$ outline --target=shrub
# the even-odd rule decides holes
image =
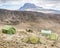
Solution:
[[[23,41],[26,43],[27,43],[29,39],[27,38],[29,37],[25,37],[24,39],[23,37]]]
[[[57,34],[52,33],[49,37],[51,40],[57,40],[58,38]]]
[[[15,34],[16,31],[14,27],[10,25],[5,25],[4,27],[3,25],[2,31],[3,33],[8,34]]]
[[[40,36],[40,41],[39,39],[40,43],[44,44],[42,43],[45,43],[45,39],[41,37]]]
[[[38,38],[35,36],[31,36],[30,38],[30,42],[34,44],[38,42]]]

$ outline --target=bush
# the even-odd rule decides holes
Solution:
[[[53,33],[48,37],[52,40],[57,40],[58,39],[58,35]]]
[[[29,39],[27,38],[29,37],[25,37],[24,39],[23,37],[23,41],[26,43],[27,43]]]
[[[40,43],[44,44],[45,43],[45,39],[41,37],[40,36],[40,41],[39,39]]]
[[[5,25],[4,27],[3,25],[2,32],[2,33],[9,34],[15,34],[16,31],[14,27],[10,25]]]
[[[30,38],[30,42],[34,44],[38,42],[38,38],[35,36],[31,36]]]

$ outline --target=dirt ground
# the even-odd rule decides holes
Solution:
[[[59,42],[60,38],[60,24],[58,23],[52,22],[54,21],[49,21],[45,20],[45,22],[43,21],[40,23],[31,23],[33,22],[27,23],[21,23],[17,25],[13,25],[16,29],[16,33],[13,35],[3,34],[1,31],[0,34],[0,48],[60,48],[60,40]],[[54,41],[53,41],[46,39],[47,44],[46,42],[46,44],[35,43],[37,44],[25,43],[24,42],[23,43],[22,38],[28,37],[26,36],[32,36],[30,35],[34,34],[39,37],[40,35],[40,30],[42,29],[48,29],[53,31],[53,32],[58,34],[59,38],[56,42],[56,45],[53,47],[51,46]],[[31,33],[26,31],[26,29],[30,29],[34,32]],[[0,24],[0,32],[2,28],[4,24]]]
[[[47,14],[39,12],[25,11],[18,11],[6,10],[0,9],[0,48],[60,48],[60,14],[53,14],[51,13],[52,14]],[[21,39],[32,36],[33,35],[37,36],[38,40],[41,36],[45,39],[45,43],[41,44],[39,41],[35,44],[33,44],[29,42],[27,43],[23,42],[23,40]],[[53,40],[48,39],[46,36],[42,36],[40,33],[40,32],[43,28],[44,29],[50,30],[54,33],[58,34],[58,39],[53,41]],[[12,35],[2,33],[2,30],[1,30],[4,25],[8,25],[7,24],[13,25],[15,27],[16,31],[16,33]],[[28,32],[27,29],[33,30],[31,31],[33,32]]]

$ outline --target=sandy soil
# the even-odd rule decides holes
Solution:
[[[16,29],[16,34],[12,35],[4,34],[1,32],[0,33],[0,48],[60,48],[60,40],[59,42],[60,38],[60,24],[56,23],[54,23],[51,21],[47,22],[46,20],[46,22],[36,23],[22,23],[17,25],[13,25]],[[58,34],[59,35],[59,39],[56,41],[55,42],[56,46],[55,44],[55,47],[51,46],[52,45],[54,41],[53,41],[46,39],[46,42],[48,42],[44,44],[36,43],[38,44],[25,43],[22,41],[22,38],[24,38],[28,36],[32,36],[30,35],[34,34],[39,37],[40,35],[40,30],[43,29],[49,29]],[[34,31],[31,33],[26,31],[26,29],[32,29]],[[3,26],[3,24],[0,24],[0,32]]]

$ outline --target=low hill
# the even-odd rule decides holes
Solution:
[[[39,30],[43,28],[44,29],[50,29],[59,33],[60,31],[60,14],[47,14],[39,12],[25,11],[18,11],[6,10],[0,9],[0,24],[7,24],[16,25],[17,28],[27,28],[27,27],[32,29],[35,30]]]

